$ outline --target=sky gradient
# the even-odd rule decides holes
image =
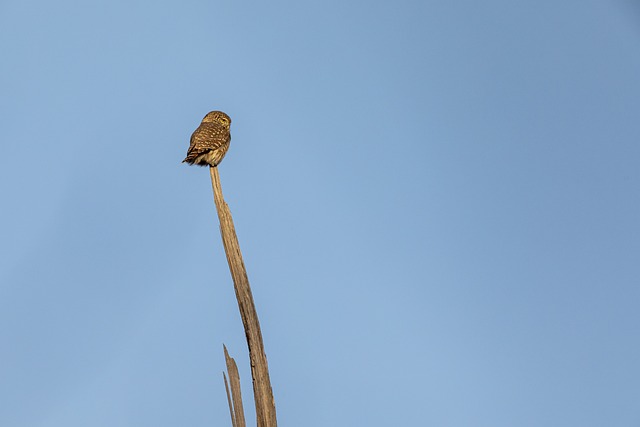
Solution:
[[[640,39],[640,6],[630,1],[431,1],[187,2],[3,0],[0,4],[0,195],[0,425],[9,427],[230,426],[222,379],[224,342],[239,364],[249,425],[255,425],[246,343],[220,238],[207,169],[181,165],[191,134],[207,111],[221,109],[233,118],[231,147],[220,167],[223,188],[234,219],[260,317],[280,426],[596,427],[640,425]]]

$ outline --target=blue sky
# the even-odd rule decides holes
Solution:
[[[222,380],[224,342],[239,364],[250,424],[254,424],[246,344],[219,235],[207,169],[181,165],[191,133],[209,110],[222,109],[233,118],[231,148],[220,169],[224,193],[233,213],[263,329],[280,426],[628,426],[640,424],[640,260],[640,8],[630,1],[538,1],[265,2],[4,1],[0,5],[1,212],[0,224],[0,426],[230,426]]]

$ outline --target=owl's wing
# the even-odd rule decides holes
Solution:
[[[214,126],[210,124],[201,124],[193,133],[190,140],[190,146],[188,150],[188,154],[201,154],[218,148],[225,144],[228,140],[228,131],[219,126]]]
[[[202,123],[193,133],[190,140],[190,146],[187,152],[187,157],[182,161],[192,164],[195,162],[198,157],[209,152],[216,151],[221,148],[224,152],[222,154],[223,157],[230,140],[230,136],[229,129],[213,123]]]

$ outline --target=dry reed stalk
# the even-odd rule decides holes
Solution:
[[[224,200],[217,167],[211,167],[210,172],[216,207],[220,223],[220,228],[224,247],[234,286],[236,296],[246,336],[249,352],[257,421],[257,427],[277,427],[275,403],[271,386],[267,361],[259,321],[252,294],[229,207]],[[235,423],[239,422],[236,403],[234,398],[234,405]],[[234,381],[231,371],[229,371],[233,398],[233,385]],[[242,409],[242,405],[239,401],[240,409]],[[228,356],[225,348],[225,356]],[[241,427],[238,423],[235,427]],[[240,392],[238,387],[238,398]]]

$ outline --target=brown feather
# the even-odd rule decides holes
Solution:
[[[229,147],[231,138],[229,127],[230,120],[226,114],[221,112],[210,112],[205,118],[198,128],[191,134],[190,143],[186,158],[182,161],[192,165],[207,166],[217,166],[224,157]],[[227,121],[219,120],[220,117],[226,117]]]

